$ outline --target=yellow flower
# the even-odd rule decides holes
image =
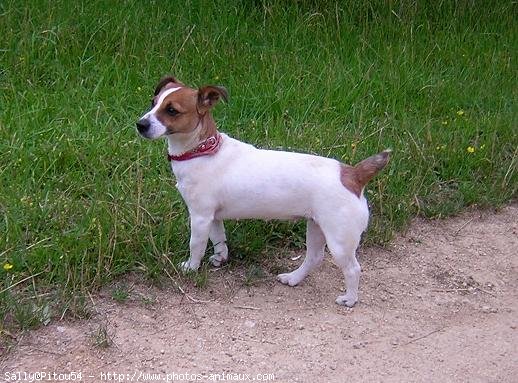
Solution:
[[[457,115],[462,116],[463,116],[465,112],[462,110],[458,110],[457,113]]]
[[[140,91],[143,89],[139,86],[138,88],[137,86],[137,90]]]
[[[13,267],[13,265],[7,262],[5,264],[4,262],[3,269],[6,271],[8,271],[12,269]]]
[[[467,148],[467,152],[469,153],[473,153],[475,152],[475,148],[471,146],[468,146]]]
[[[219,76],[215,76],[215,78],[214,78],[216,81],[219,80]]]
[[[356,144],[355,143],[351,143],[351,148],[354,149],[356,148]]]
[[[442,125],[447,125],[448,123],[447,119],[446,121],[445,119],[443,122],[442,120]]]

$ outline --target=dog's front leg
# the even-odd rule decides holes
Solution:
[[[216,267],[220,266],[228,260],[228,249],[226,243],[226,238],[224,226],[223,221],[221,220],[214,219],[211,225],[209,236],[214,248],[214,254],[210,258],[211,263]]]
[[[181,263],[181,267],[184,271],[197,270],[199,267],[205,251],[213,218],[209,217],[191,214],[190,219],[191,226],[190,249],[190,258],[186,261]]]

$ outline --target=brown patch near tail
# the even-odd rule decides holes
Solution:
[[[345,187],[359,198],[365,185],[380,171],[385,167],[389,160],[390,150],[386,150],[368,158],[353,166],[343,164],[341,165],[340,174],[341,181],[344,186]]]

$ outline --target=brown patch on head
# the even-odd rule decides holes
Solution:
[[[226,101],[228,98],[228,94],[225,88],[218,86],[206,86],[196,90],[185,86],[173,77],[164,77],[159,83],[155,90],[155,96],[153,100],[153,107],[163,93],[172,88],[181,88],[165,96],[155,113],[156,117],[167,129],[167,134],[180,133],[187,133],[193,131],[201,121],[202,126],[200,134],[200,139],[204,139],[213,136],[217,133],[217,128],[209,110],[222,98]]]
[[[195,90],[185,87],[183,87],[171,93],[164,98],[155,113],[156,118],[166,127],[168,134],[179,133],[186,133],[194,130],[202,118],[198,113],[197,106],[197,93]]]
[[[389,159],[390,150],[386,150],[368,158],[355,165],[354,167],[342,164],[340,170],[340,177],[342,184],[359,198],[364,187],[375,175],[385,167]]]
[[[185,85],[182,83],[174,77],[172,76],[163,76],[158,83],[155,88],[154,94],[155,98],[157,96],[164,90],[175,87],[182,87]]]

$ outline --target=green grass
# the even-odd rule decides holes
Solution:
[[[293,1],[187,1],[183,2],[127,1],[4,1],[0,2],[0,265],[12,264],[11,270],[0,269],[0,329],[24,328],[24,323],[45,322],[48,316],[47,302],[53,302],[52,316],[85,312],[85,294],[130,271],[157,280],[188,254],[188,230],[186,210],[174,188],[163,142],[148,142],[137,137],[133,124],[148,106],[155,83],[162,75],[171,73],[190,85],[223,84],[230,92],[230,103],[216,109],[215,116],[221,130],[260,147],[306,151],[353,163],[390,146],[395,151],[389,167],[368,186],[373,216],[366,243],[384,243],[415,216],[445,217],[472,205],[499,206],[515,197],[517,189],[517,7],[512,1],[349,1],[345,2]],[[226,224],[234,260],[248,268],[259,262],[259,253],[270,253],[283,246],[304,246],[304,225],[249,221]],[[202,286],[207,277],[206,271],[196,282]]]

